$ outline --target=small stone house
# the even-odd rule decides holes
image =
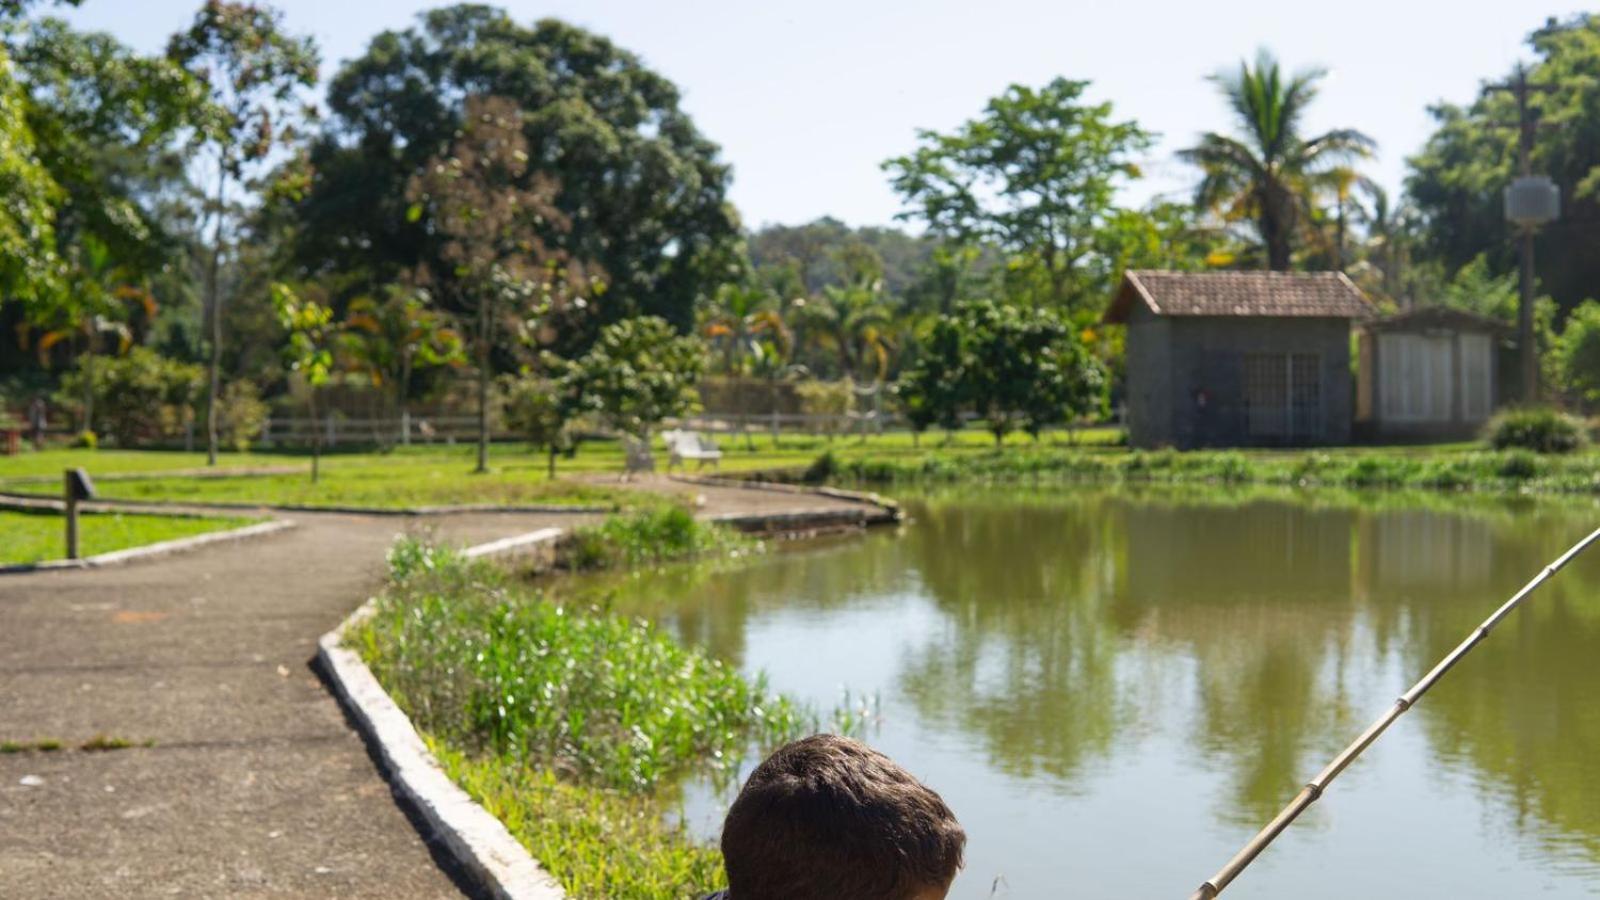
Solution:
[[[1364,295],[1343,273],[1207,272],[1127,271],[1103,321],[1126,326],[1126,424],[1133,447],[1214,447],[1343,444],[1350,440],[1353,408],[1350,338],[1352,323],[1370,318],[1374,310]]]
[[[1499,405],[1500,359],[1512,330],[1501,322],[1469,312],[1440,306],[1427,306],[1369,321],[1360,328],[1356,423],[1362,435],[1377,438],[1463,438],[1478,433]]]

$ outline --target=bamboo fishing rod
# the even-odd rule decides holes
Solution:
[[[1330,784],[1399,717],[1406,712],[1458,662],[1479,643],[1530,594],[1600,537],[1599,527],[1545,568],[1492,614],[1426,675],[1416,683],[1301,790],[1293,800],[1210,879],[1204,883],[1190,896],[1189,900],[1213,900],[1281,834],[1303,812],[1319,799]]]

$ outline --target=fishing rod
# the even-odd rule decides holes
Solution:
[[[1373,723],[1301,790],[1291,803],[1287,806],[1214,875],[1192,894],[1188,900],[1213,900],[1283,832],[1303,812],[1319,799],[1330,784],[1399,717],[1406,712],[1458,662],[1479,643],[1531,593],[1600,537],[1599,527],[1545,568],[1492,614],[1426,675],[1397,700],[1394,705]]]

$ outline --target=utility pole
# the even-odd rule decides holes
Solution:
[[[1534,235],[1539,225],[1553,220],[1559,212],[1559,193],[1551,180],[1533,175],[1531,157],[1539,124],[1529,101],[1532,93],[1553,91],[1554,85],[1529,83],[1527,68],[1520,63],[1510,82],[1486,86],[1486,91],[1507,91],[1516,98],[1518,118],[1516,123],[1503,123],[1508,127],[1516,127],[1518,135],[1517,150],[1519,176],[1506,191],[1506,216],[1518,227],[1520,234],[1520,298],[1517,329],[1522,400],[1528,404],[1536,403],[1539,395],[1539,372],[1534,319]]]

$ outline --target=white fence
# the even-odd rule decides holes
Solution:
[[[275,417],[268,420],[256,440],[261,448],[279,445],[308,446],[319,433],[323,447],[377,445],[450,444],[477,440],[478,418],[474,415],[424,416],[403,415],[397,418],[351,418],[335,415],[322,418],[314,424],[309,417]],[[661,428],[682,428],[727,435],[756,434],[854,435],[878,434],[904,424],[895,416],[870,412],[858,414],[748,414],[715,412],[665,420]],[[491,422],[491,436],[495,439],[514,439],[518,435]]]

